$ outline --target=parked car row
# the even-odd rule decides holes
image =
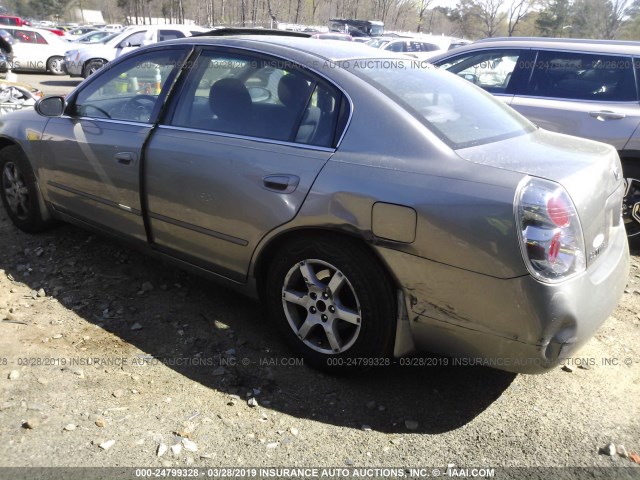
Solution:
[[[13,62],[8,66],[15,71],[39,71],[48,72],[55,75],[88,76],[107,62],[137,47],[153,43],[187,36],[205,31],[201,27],[180,25],[170,25],[150,26],[129,27],[121,32],[102,30],[88,32],[71,41],[66,41],[51,31],[41,28],[21,26],[4,26],[3,31],[14,38],[13,53]],[[4,68],[8,67],[5,61]]]
[[[64,72],[62,64],[66,50],[69,48],[69,44],[53,33],[47,30],[29,27],[5,26],[2,29],[13,37],[15,42],[13,46],[13,60],[10,66],[12,70],[19,71],[45,71],[57,75],[62,75]]]
[[[395,35],[396,36],[387,36],[375,37],[366,42],[369,46],[383,50],[405,54],[411,57],[422,60],[426,60],[439,53],[459,47],[471,43],[468,41],[448,36],[431,36],[407,37]]]
[[[86,78],[108,62],[138,47],[190,36],[197,33],[206,32],[204,28],[186,25],[147,25],[128,28],[120,33],[108,38],[103,42],[93,43],[88,46],[81,46],[76,49],[69,49],[64,55],[64,72],[73,77],[82,77]]]
[[[0,196],[11,222],[26,232],[40,232],[60,220],[114,235],[158,257],[227,283],[263,300],[265,314],[305,363],[330,370],[389,365],[392,358],[418,349],[483,361],[485,365],[516,372],[543,372],[576,353],[613,311],[625,288],[629,271],[629,250],[621,215],[625,186],[617,150],[610,145],[546,131],[468,81],[441,69],[423,68],[403,55],[352,42],[315,41],[273,31],[271,35],[237,35],[217,30],[216,35],[185,38],[139,48],[114,60],[66,96],[41,99],[34,110],[6,114],[0,127]],[[549,75],[573,68],[573,61],[563,61]]]

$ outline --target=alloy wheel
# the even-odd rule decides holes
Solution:
[[[308,347],[323,354],[339,354],[345,352],[356,342],[361,330],[361,311],[360,304],[354,289],[347,277],[339,269],[327,262],[316,259],[307,259],[291,267],[286,276],[282,290],[282,303],[287,321],[297,337]]]
[[[626,189],[623,201],[622,212],[623,219],[628,237],[640,235],[640,180],[633,178],[625,178]]]

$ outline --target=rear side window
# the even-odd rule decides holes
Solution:
[[[630,57],[612,56],[567,52],[540,51],[537,57],[528,90],[528,95],[553,98],[595,101],[637,101],[637,96],[633,68],[633,62]]]

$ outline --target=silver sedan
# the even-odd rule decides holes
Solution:
[[[10,218],[23,231],[38,232],[61,220],[112,234],[151,253],[260,297],[270,318],[294,350],[313,366],[330,369],[387,365],[410,352],[424,350],[515,372],[543,372],[572,355],[591,337],[615,307],[627,281],[629,253],[620,213],[624,186],[618,153],[608,145],[542,131],[511,109],[463,79],[412,60],[360,45],[287,36],[220,35],[190,38],[142,48],[109,64],[67,96],[42,99],[33,111],[19,111],[4,117],[0,127],[0,195]]]

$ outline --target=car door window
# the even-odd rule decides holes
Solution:
[[[46,40],[38,32],[32,31],[16,31],[14,35],[15,39],[17,43],[43,44],[47,44]]]
[[[165,41],[177,39],[186,37],[184,33],[176,30],[160,30],[158,33],[158,41]]]
[[[505,51],[491,51],[475,52],[471,54],[462,55],[439,65],[439,67],[447,70],[475,84],[492,93],[506,93],[514,71],[517,67],[521,52],[517,50],[507,50]]]
[[[331,147],[335,141],[337,124],[343,107],[341,93],[331,86],[314,78],[293,65],[281,62],[238,56],[223,55],[212,52],[203,52],[197,60],[178,99],[170,125],[281,141]]]
[[[528,89],[528,95],[555,98],[600,101],[637,101],[632,59],[628,57],[578,53],[570,52],[540,51],[535,62],[535,66]]]
[[[407,51],[407,48],[405,42],[395,42],[388,44],[388,45],[385,49],[390,51],[397,52],[403,52]]]
[[[146,31],[137,32],[124,39],[119,45],[120,48],[133,47],[138,47],[142,45],[145,38]]]
[[[423,42],[410,42],[408,45],[407,52],[429,52],[438,50],[440,48],[436,45],[431,43]]]
[[[158,99],[167,81],[171,77],[183,54],[183,50],[173,49],[159,51],[155,51],[140,55],[120,63],[113,67],[106,70],[80,91],[72,105],[71,112],[74,116],[104,119],[121,120],[149,123],[158,106]]]

